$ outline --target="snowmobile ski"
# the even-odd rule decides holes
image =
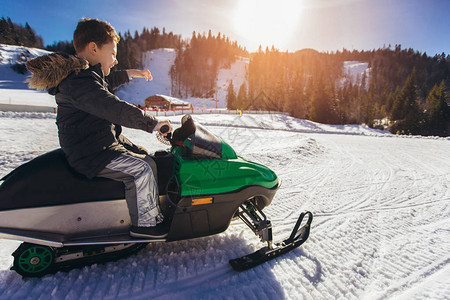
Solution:
[[[257,266],[265,262],[269,261],[286,253],[300,246],[308,239],[310,231],[310,227],[313,217],[311,212],[302,212],[298,219],[289,238],[280,243],[276,243],[273,247],[271,241],[267,241],[269,246],[260,249],[254,253],[238,258],[229,260],[231,267],[236,271],[244,271]],[[309,216],[306,222],[301,228],[300,226],[305,216]]]

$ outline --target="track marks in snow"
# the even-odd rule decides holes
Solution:
[[[284,162],[293,159],[291,164],[266,162],[282,179],[284,175],[291,179],[291,184],[297,181],[298,185],[289,185],[285,193],[281,187],[273,203],[282,209],[268,207],[268,215],[278,215],[273,219],[274,229],[279,228],[286,232],[296,216],[295,210],[299,207],[311,209],[315,215],[310,241],[303,247],[317,254],[317,261],[326,262],[321,269],[323,279],[305,299],[324,298],[388,298],[392,295],[398,295],[421,284],[422,278],[446,268],[449,259],[450,245],[441,236],[450,237],[449,233],[435,228],[450,228],[450,201],[448,185],[450,163],[441,159],[448,146],[445,141],[437,141],[434,148],[426,150],[413,144],[425,141],[396,141],[380,138],[309,135],[324,151],[315,156],[298,159],[293,150],[280,159]],[[284,165],[297,170],[297,175],[284,169]],[[302,136],[296,142],[301,143]]]

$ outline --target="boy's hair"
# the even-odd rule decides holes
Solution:
[[[120,39],[115,30],[109,23],[105,22],[95,19],[88,18],[84,18],[79,21],[77,26],[74,32],[73,43],[76,52],[78,53],[84,50],[87,45],[91,42],[95,42],[99,48],[103,46],[103,45],[114,41],[118,43]]]

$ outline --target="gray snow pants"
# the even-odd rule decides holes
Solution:
[[[163,216],[159,207],[159,199],[157,182],[155,176],[157,173],[157,167],[155,162],[149,155],[142,159],[128,154],[122,154],[113,160],[96,176],[104,177],[123,182],[125,186],[125,196],[131,220],[132,225],[142,227],[151,227],[163,221]]]

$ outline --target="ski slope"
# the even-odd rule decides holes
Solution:
[[[368,67],[369,64],[367,62],[351,61],[345,61],[343,67],[343,73],[345,75],[341,79],[341,85],[344,85],[345,82],[350,82],[354,85],[361,85],[364,77],[365,77],[364,82],[366,90],[369,86],[370,77],[371,73],[371,68]]]
[[[143,105],[146,98],[156,94],[161,94],[171,96],[171,83],[170,70],[176,58],[176,49],[156,49],[143,54],[143,68],[150,70],[153,78],[150,82],[140,79],[133,79],[130,83],[119,88],[116,93],[118,97],[130,103]],[[232,80],[237,94],[240,87],[245,81],[246,74],[249,62],[248,58],[239,57],[231,64],[230,68],[220,68],[218,72],[216,81],[217,99],[217,108],[227,108],[226,98],[228,85]],[[189,97],[181,99],[188,102],[197,108],[216,108],[216,102],[211,98],[201,98]]]
[[[24,63],[24,60],[52,53],[41,49],[10,45],[0,44],[0,104],[26,105],[31,106],[38,106],[57,107],[54,98],[45,91],[38,92],[34,90],[29,90],[26,81],[27,77],[30,73],[24,75],[14,72],[11,66],[17,63]]]
[[[314,215],[310,238],[303,246],[277,259],[242,273],[235,273],[228,265],[228,259],[248,254],[263,246],[248,228],[239,221],[233,221],[226,232],[213,236],[178,242],[152,244],[131,257],[100,265],[95,265],[43,277],[23,280],[19,275],[9,269],[12,263],[11,254],[19,243],[15,241],[0,240],[0,299],[243,299],[450,299],[450,140],[440,138],[402,137],[357,126],[332,126],[299,120],[280,115],[195,115],[194,119],[200,122],[233,146],[238,154],[248,159],[265,164],[276,172],[283,182],[272,203],[265,211],[272,221],[275,241],[288,236],[300,211],[311,210]],[[14,168],[40,154],[58,147],[57,132],[54,114],[0,113],[0,176],[5,175]],[[125,129],[124,134],[135,142],[153,150],[165,148],[154,136],[140,131]],[[177,128],[181,120],[179,116],[169,118]]]

